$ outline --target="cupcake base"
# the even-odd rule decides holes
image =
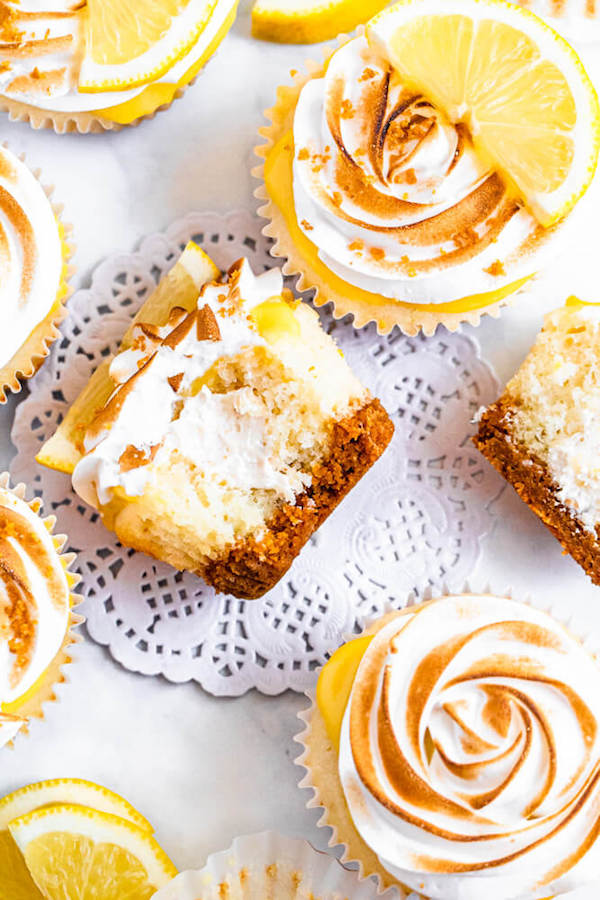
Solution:
[[[270,253],[274,256],[286,259],[283,270],[287,276],[298,276],[297,287],[302,292],[314,290],[314,303],[319,307],[331,301],[336,319],[351,314],[358,329],[374,321],[380,334],[388,334],[396,325],[410,337],[422,331],[430,337],[440,323],[453,332],[463,323],[478,325],[483,314],[498,317],[503,306],[510,305],[533,274],[492,292],[466,297],[450,303],[415,304],[391,299],[356,288],[329,270],[319,257],[317,248],[304,233],[298,224],[293,207],[292,165],[294,148],[292,134],[294,114],[300,93],[307,82],[324,76],[331,54],[357,35],[338,37],[338,47],[328,53],[324,62],[306,61],[306,72],[296,74],[292,85],[278,87],[276,105],[263,113],[271,124],[259,130],[265,142],[255,148],[255,154],[263,160],[251,173],[262,182],[254,194],[264,204],[259,207],[258,214],[269,221],[262,233],[276,241]],[[365,29],[359,28],[355,34],[360,35]]]

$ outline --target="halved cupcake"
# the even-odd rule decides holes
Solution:
[[[355,378],[333,340],[322,330],[317,313],[286,291],[278,268],[255,277],[247,261],[239,260],[223,278],[205,254],[193,243],[140,311],[123,340],[120,352],[98,369],[56,433],[43,447],[37,459],[43,464],[71,472],[76,493],[100,511],[103,521],[124,544],[146,552],[179,568],[199,573],[220,591],[250,598],[261,596],[281,578],[312,533],[381,454],[392,437],[393,425],[383,408]]]
[[[0,147],[0,403],[6,402],[6,391],[20,391],[20,379],[32,376],[48,354],[49,345],[58,337],[57,325],[65,316],[64,301],[67,296],[67,261],[70,251],[65,241],[65,229],[58,217],[58,208],[53,206],[47,192],[24,162],[4,147]]]
[[[37,0],[3,0],[0,11],[0,108],[8,111],[12,119],[28,120],[35,127],[53,127],[56,132],[97,132],[133,124],[167,106],[189,85],[215,51],[233,23],[239,0],[183,0],[179,2],[162,2],[158,0],[56,0],[41,7]]]
[[[259,212],[270,221],[264,232],[276,240],[274,254],[286,258],[285,274],[300,274],[299,288],[316,290],[316,303],[334,302],[336,315],[353,314],[357,327],[374,320],[383,333],[398,325],[407,333],[432,333],[440,322],[454,330],[463,320],[477,325],[483,312],[493,313],[549,259],[573,225],[574,206],[589,185],[597,164],[600,111],[596,94],[574,51],[542,21],[512,5],[494,0],[416,0],[398,3],[374,18],[365,31],[346,41],[322,65],[310,63],[308,74],[296,76],[294,86],[278,88],[276,105],[266,113],[272,124],[260,131],[268,142],[256,150],[265,163],[254,173],[264,181],[256,196],[268,202]]]
[[[63,680],[62,666],[70,661],[69,647],[76,639],[71,629],[82,620],[72,611],[77,601],[71,591],[79,579],[68,570],[75,555],[61,553],[66,539],[52,534],[55,517],[40,517],[41,500],[26,501],[24,484],[11,489],[8,474],[0,474],[0,646],[0,747],[10,742],[22,730],[27,730],[29,719],[43,716],[42,703],[55,699],[54,687]]]

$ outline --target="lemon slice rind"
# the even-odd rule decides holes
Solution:
[[[95,61],[92,57],[93,50],[89,23],[87,30],[87,40],[88,46],[81,65],[78,88],[81,93],[99,93],[109,91],[121,91],[143,86],[159,79],[190,52],[210,21],[219,0],[189,0],[185,8],[171,23],[165,36],[146,51],[124,63],[103,64]]]
[[[514,185],[532,213],[542,225],[549,227],[567,214],[589,187],[597,167],[600,144],[600,107],[595,89],[574,49],[549,25],[528,10],[504,0],[402,0],[377,16],[367,25],[367,36],[372,46],[385,55],[404,78],[444,110],[452,121],[466,121],[471,128],[475,145],[492,160]],[[485,20],[501,23],[522,32],[537,45],[542,59],[555,66],[564,77],[571,92],[577,113],[575,128],[564,128],[564,139],[570,143],[572,156],[568,175],[558,187],[549,192],[524,191],[522,183],[506,166],[501,154],[489,141],[492,129],[523,129],[523,136],[531,140],[535,137],[542,141],[550,135],[561,135],[561,131],[552,127],[545,132],[542,124],[520,121],[507,124],[489,121],[483,111],[448,106],[443,88],[439,93],[431,77],[431,55],[421,73],[403,70],[401,55],[392,47],[396,38],[419,17],[428,18],[432,16],[464,16],[478,24]],[[455,59],[457,47],[447,46],[447,59]],[[452,73],[452,66],[448,66],[448,73]]]

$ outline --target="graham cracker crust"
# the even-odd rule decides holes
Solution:
[[[570,554],[584,570],[595,584],[600,585],[600,541],[597,535],[585,529],[569,508],[558,499],[558,486],[551,476],[542,460],[516,439],[511,430],[511,410],[515,404],[506,394],[484,412],[480,420],[478,432],[472,439],[477,448],[511,485],[522,499],[536,514],[562,545],[566,553]]]
[[[296,498],[295,504],[284,504],[267,524],[267,533],[258,541],[252,536],[236,544],[221,557],[210,562],[202,573],[205,579],[219,591],[241,598],[256,599],[264,595],[281,579],[310,537],[382,454],[392,438],[394,426],[378,399],[373,399],[355,413],[334,424],[330,452],[327,457],[314,466],[311,487]]]

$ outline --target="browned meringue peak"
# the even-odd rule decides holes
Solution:
[[[85,0],[75,0],[63,4],[63,9],[24,8],[18,0],[0,0],[0,72],[9,72],[14,76],[4,81],[3,90],[16,95],[53,95],[76,86],[78,71],[78,41],[81,28],[80,17],[86,5]]]
[[[394,619],[375,636],[359,667],[341,735],[340,773],[351,815],[360,834],[393,877],[436,900],[473,900],[485,891],[492,900],[547,896],[586,882],[600,858],[598,806],[600,795],[600,667],[586,650],[547,614],[507,599],[468,595],[433,601]]]
[[[41,607],[48,602],[57,615],[67,617],[69,609],[69,590],[58,554],[36,514],[39,504],[33,504],[33,509],[23,501],[15,502],[12,496],[0,490],[0,643],[7,642],[11,662],[8,674],[8,686],[11,691],[17,689],[32,665],[34,655],[40,644]]]

